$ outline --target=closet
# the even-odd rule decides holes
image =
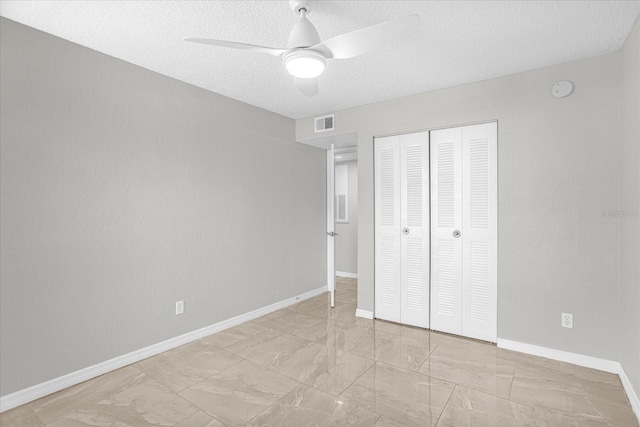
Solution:
[[[497,122],[379,138],[375,138],[375,317],[382,319],[495,342],[497,338]]]

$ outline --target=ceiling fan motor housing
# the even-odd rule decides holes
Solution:
[[[302,14],[293,28],[289,36],[287,47],[292,48],[310,47],[319,44],[321,41],[318,32],[311,22]]]

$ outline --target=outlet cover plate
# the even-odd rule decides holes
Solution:
[[[573,315],[568,313],[562,313],[561,318],[561,326],[567,328],[573,328]]]
[[[177,301],[175,307],[175,313],[176,315],[180,315],[184,313],[184,301]]]

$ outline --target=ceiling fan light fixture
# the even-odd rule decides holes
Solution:
[[[300,49],[287,53],[284,57],[283,62],[287,70],[292,76],[300,78],[314,78],[320,76],[324,71],[326,67],[326,60],[321,54],[312,50]]]

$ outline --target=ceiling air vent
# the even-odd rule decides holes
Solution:
[[[334,130],[334,115],[327,115],[329,116],[319,117],[315,118],[315,133],[327,131]]]

